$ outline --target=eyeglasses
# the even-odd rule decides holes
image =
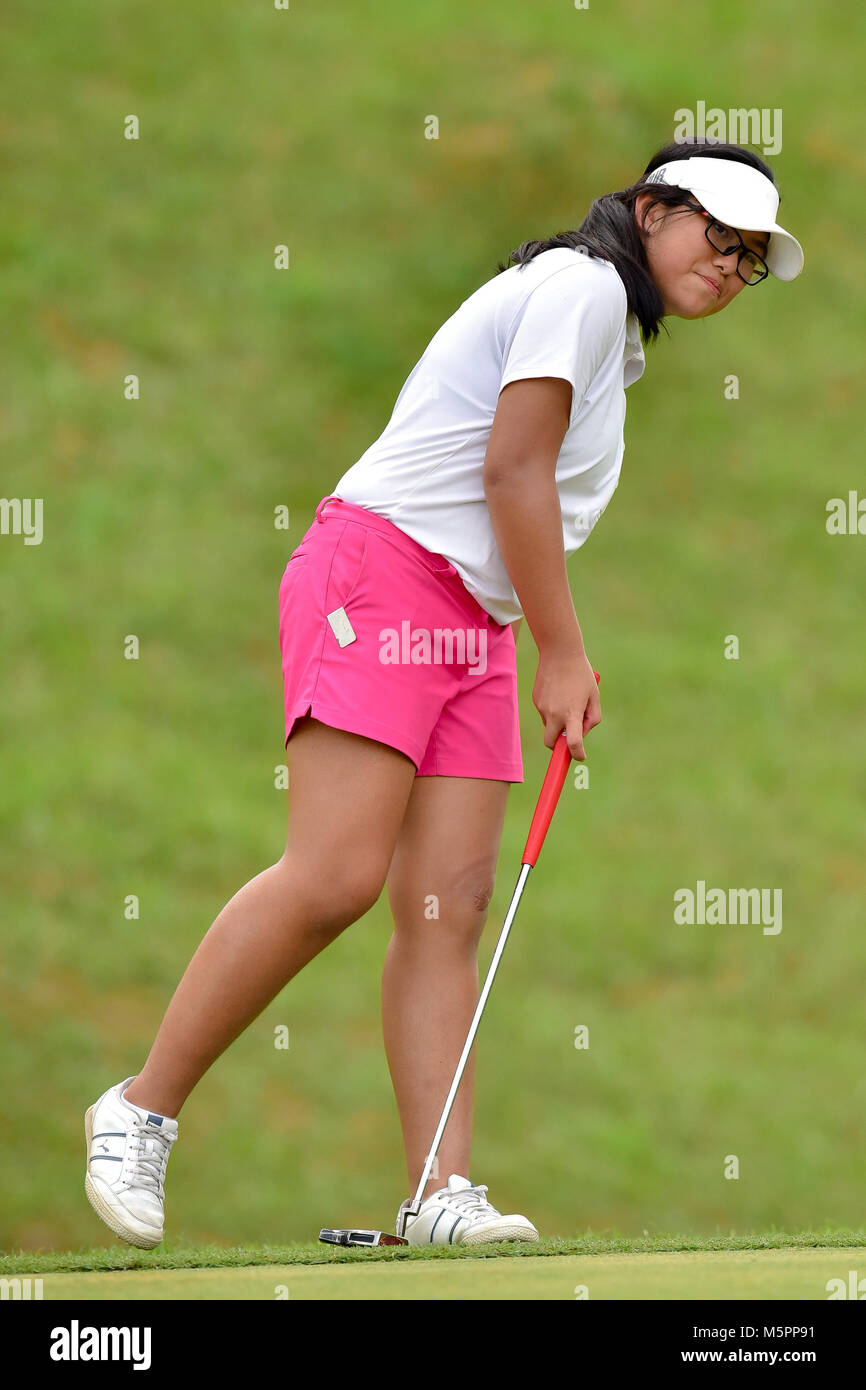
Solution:
[[[687,202],[687,205],[708,219],[708,224],[705,229],[705,236],[711,246],[726,256],[739,250],[736,274],[748,285],[756,285],[768,276],[770,270],[762,257],[745,246],[738,231],[718,221],[708,212],[698,204]],[[736,236],[738,240],[731,242],[732,236]]]

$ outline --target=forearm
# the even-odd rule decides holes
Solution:
[[[539,652],[566,649],[583,650],[583,639],[569,588],[562,538],[562,520],[555,480],[549,472],[528,466],[496,472],[485,471],[484,489],[497,545]]]

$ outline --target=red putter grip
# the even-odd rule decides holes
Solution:
[[[521,863],[535,866],[561,792],[572,759],[564,730],[556,740],[531,824]],[[600,684],[600,674],[594,671],[596,682]]]

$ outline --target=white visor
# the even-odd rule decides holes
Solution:
[[[706,210],[721,222],[738,231],[766,231],[770,233],[768,248],[764,258],[771,274],[782,281],[790,281],[800,274],[805,261],[801,244],[775,221],[780,195],[772,181],[754,167],[732,159],[692,156],[663,164],[646,176],[646,183],[658,182],[679,187],[691,192]]]

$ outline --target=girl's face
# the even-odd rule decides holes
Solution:
[[[718,312],[747,286],[737,273],[738,252],[724,254],[711,246],[704,233],[711,220],[692,208],[671,208],[657,205],[648,212],[646,231],[642,233],[652,276],[664,302],[665,314],[690,319],[702,318]],[[727,236],[721,233],[715,238],[722,245],[732,245],[740,236],[747,248],[764,257],[769,241],[769,232],[740,229]],[[635,201],[635,214],[639,229],[645,208],[652,198],[652,193],[642,193]],[[684,197],[699,201],[684,189]]]

